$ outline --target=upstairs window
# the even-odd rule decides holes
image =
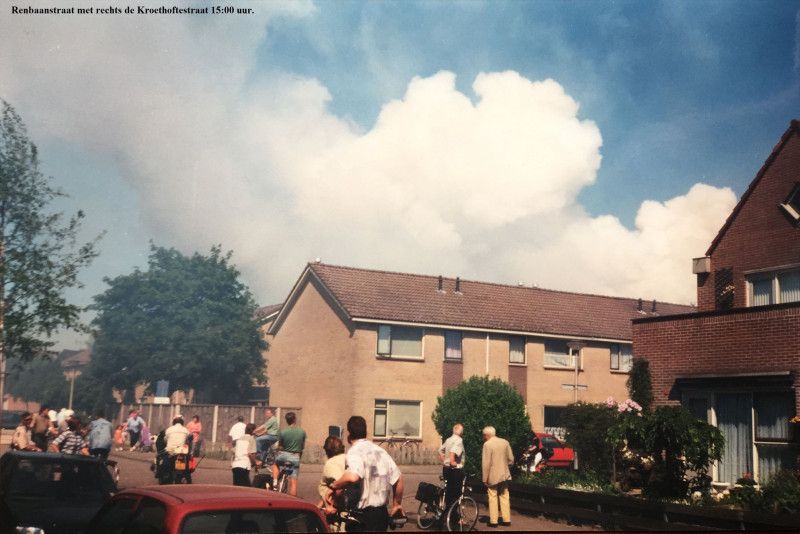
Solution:
[[[526,338],[522,336],[509,336],[509,363],[514,364],[526,364],[526,356],[525,352],[526,346]]]
[[[545,367],[568,368],[572,368],[574,365],[574,359],[566,342],[562,340],[545,340],[544,365]]]
[[[444,359],[450,361],[462,361],[462,332],[458,331],[449,331],[445,331],[445,350]]]
[[[785,272],[767,273],[749,276],[747,279],[748,283],[750,306],[758,306],[800,301],[800,271],[783,271]]]
[[[781,206],[789,215],[791,217],[796,221],[800,220],[800,183],[796,184],[786,201]]]
[[[419,327],[411,327],[395,325],[378,325],[377,348],[377,354],[384,357],[414,358],[418,359],[422,358],[422,342],[423,330]]]
[[[632,366],[632,346],[625,344],[612,344],[610,350],[610,369],[615,370],[629,372]]]

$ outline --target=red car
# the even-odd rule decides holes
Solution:
[[[84,534],[188,534],[237,532],[242,533],[301,532],[328,532],[328,526],[320,512],[312,503],[287,495],[255,488],[233,486],[180,484],[153,486],[128,489],[117,493],[94,517]]]
[[[574,450],[565,446],[556,436],[548,433],[536,433],[543,447],[549,448],[553,450],[553,456],[547,460],[548,467],[573,467],[574,459]]]

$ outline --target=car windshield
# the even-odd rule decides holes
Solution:
[[[562,448],[561,444],[556,438],[549,436],[541,436],[540,440],[541,439],[543,446],[553,449],[558,448]]]
[[[198,512],[186,517],[181,527],[180,534],[218,534],[222,533],[255,534],[278,532],[325,532],[326,528],[317,515],[307,510],[279,509],[256,509],[254,510],[233,510]]]
[[[7,494],[16,497],[42,497],[46,498],[65,497],[84,499],[95,496],[104,500],[114,491],[110,476],[102,462],[81,462],[43,457],[19,460],[11,478]]]

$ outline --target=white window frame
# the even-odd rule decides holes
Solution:
[[[373,422],[373,437],[380,438],[387,438],[393,435],[397,437],[406,437],[403,433],[397,432],[393,434],[392,431],[397,429],[389,428],[390,414],[393,404],[396,406],[400,404],[418,404],[419,415],[417,425],[418,433],[415,435],[410,433],[407,437],[411,438],[422,438],[422,421],[423,405],[422,401],[412,400],[390,399],[375,399],[374,403]],[[379,424],[379,417],[383,417],[383,423]]]
[[[618,372],[629,372],[632,367],[633,356],[632,353],[632,345],[624,343],[615,343],[610,345],[610,370]],[[628,351],[623,351],[624,347]]]
[[[800,276],[800,269],[786,269],[774,271],[746,274],[747,291],[749,307],[756,306],[755,301],[755,284],[760,282],[763,283],[769,283],[770,290],[768,303],[763,305],[782,304],[781,285],[781,279],[785,279],[786,275],[793,276]],[[796,302],[796,300],[788,300],[784,302]]]
[[[377,327],[376,335],[377,333],[376,353],[379,358],[403,359],[408,360],[424,360],[424,343],[425,333],[424,328],[414,326],[396,325],[382,324]],[[396,350],[392,341],[392,329],[399,329],[418,330],[420,335],[419,346],[419,355],[409,354],[399,354],[395,352]]]
[[[547,369],[574,370],[577,358],[580,354],[580,351],[574,351],[567,346],[567,341],[563,339],[548,339],[550,338],[544,340],[544,367]],[[547,362],[548,354],[559,357],[567,357],[566,365],[558,365]],[[552,346],[555,344],[563,345],[567,352],[557,351],[552,351],[548,350],[548,345]]]

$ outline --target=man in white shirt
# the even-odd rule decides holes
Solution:
[[[340,478],[331,484],[325,500],[330,500],[335,491],[351,486],[360,487],[361,493],[357,508],[363,512],[361,528],[365,531],[387,531],[391,517],[404,514],[402,509],[403,483],[402,474],[393,460],[384,449],[367,440],[367,427],[365,419],[359,416],[353,416],[347,422],[347,440],[352,445],[346,455],[346,471]],[[387,506],[393,493],[392,511],[387,511]],[[352,530],[348,525],[348,530]]]
[[[251,487],[250,476],[251,465],[261,466],[261,461],[256,458],[256,444],[252,435],[256,426],[254,423],[250,423],[245,426],[245,434],[236,439],[236,443],[234,447],[234,454],[232,462],[233,485]]]
[[[186,440],[189,433],[188,429],[184,426],[184,422],[182,415],[178,414],[173,419],[173,425],[166,429],[165,433],[166,443],[165,449],[168,454],[177,454],[182,451],[182,447],[186,444]]]
[[[465,452],[462,438],[464,431],[463,424],[456,424],[453,428],[453,433],[443,444],[438,451],[440,458],[443,463],[443,473],[446,483],[446,509],[448,509],[451,503],[459,498],[464,477],[464,470]]]
[[[244,417],[240,415],[237,417],[237,421],[231,428],[229,432],[228,447],[235,447],[236,442],[239,438],[245,434],[246,425],[243,421]]]

